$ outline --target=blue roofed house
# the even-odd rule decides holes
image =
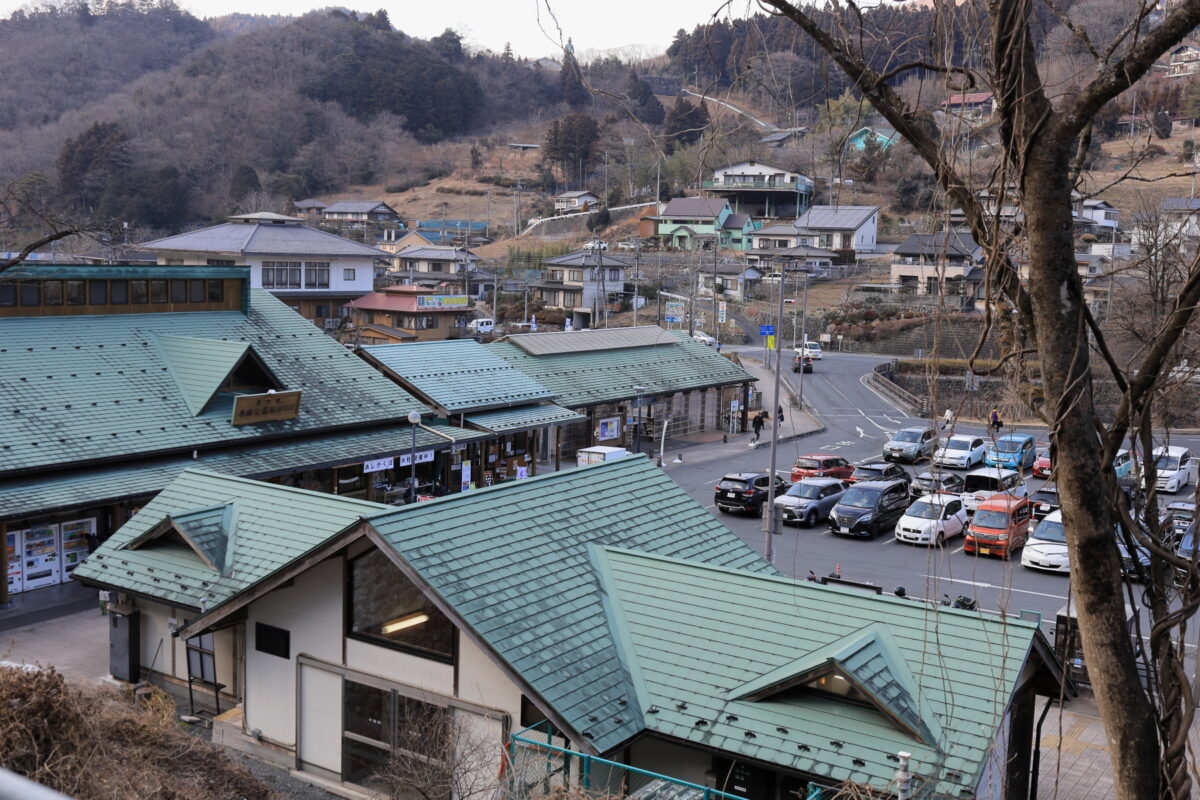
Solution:
[[[1028,797],[1036,694],[1056,696],[1064,679],[1045,639],[1034,622],[785,578],[646,458],[634,456],[395,509],[188,469],[76,570],[77,579],[113,592],[117,617],[111,633],[116,669],[185,692],[216,712],[212,740],[352,790],[366,788],[389,759],[461,765],[519,800],[575,789],[604,796],[707,796],[712,800],[777,800],[850,787],[861,796],[893,797],[898,764],[907,757],[914,798],[1018,800]],[[450,720],[466,740],[422,737],[430,719]],[[483,760],[451,760],[462,740]]]
[[[846,147],[857,151],[865,150],[868,142],[876,142],[882,149],[887,149],[903,139],[893,128],[873,126],[864,126],[856,131],[847,138]]]
[[[676,249],[689,250],[709,246],[716,240],[718,247],[727,247],[737,250],[748,250],[752,244],[750,235],[755,228],[749,214],[735,213],[727,198],[711,198],[689,197],[671,199],[655,218],[655,234],[668,246]]]

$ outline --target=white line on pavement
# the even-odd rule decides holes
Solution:
[[[980,588],[990,588],[1002,591],[1007,591],[1016,592],[1064,600],[1067,599],[1065,595],[1059,595],[1020,589],[1012,587],[998,586],[983,582],[972,581],[963,579],[957,579],[936,575],[925,574],[924,577],[931,578],[937,580],[971,585]]]
[[[891,539],[882,543],[884,545],[889,545],[894,543],[898,540],[897,539],[894,535]]]
[[[963,551],[965,547],[965,545],[961,545],[956,549],[951,552],[955,554],[959,553]]]

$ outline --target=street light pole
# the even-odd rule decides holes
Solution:
[[[646,386],[638,385],[633,387],[637,393],[637,421],[635,435],[635,452],[640,453],[641,432],[643,420],[643,393],[649,389]]]
[[[412,435],[410,453],[410,476],[409,480],[412,500],[415,501],[416,497],[416,488],[417,484],[416,475],[416,463],[415,459],[416,437],[417,428],[421,420],[421,413],[415,410],[408,413],[407,418],[412,430]]]
[[[769,473],[768,496],[766,502],[764,556],[769,563],[775,563],[775,549],[773,536],[777,533],[778,521],[774,506],[776,483],[776,474],[779,428],[778,412],[782,405],[780,398],[782,352],[781,353],[782,338],[781,333],[784,314],[784,302],[783,279],[781,274],[779,284],[779,294],[775,337],[776,357],[774,368],[774,398],[777,408],[772,433],[769,458]]]

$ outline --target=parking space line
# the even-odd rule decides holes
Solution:
[[[963,551],[965,547],[965,545],[961,545],[956,549],[951,552],[955,554],[959,553]]]
[[[889,545],[894,543],[897,542],[897,538],[894,535],[892,538],[882,543],[884,545]]]

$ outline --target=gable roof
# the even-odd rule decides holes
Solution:
[[[747,224],[752,220],[749,214],[736,213],[732,213],[726,217],[722,226],[724,229],[739,230],[744,229]]]
[[[883,791],[894,778],[896,751],[913,753],[912,772],[928,780],[916,796],[953,797],[976,788],[1022,668],[1034,647],[1046,658],[1048,647],[1035,624],[769,575],[609,547],[593,553],[609,605],[609,620],[635,687],[638,711],[648,732],[838,781],[851,780]],[[879,709],[804,690],[749,697],[753,690],[813,671],[822,664],[836,664],[870,691],[878,702],[923,731],[918,738]],[[602,716],[616,712],[612,704],[591,707],[591,715]]]
[[[659,216],[663,218],[716,218],[728,204],[728,200],[711,198],[693,197],[671,199]]]
[[[778,235],[795,236],[799,234],[794,223],[776,223],[762,227],[752,232],[755,235]]]
[[[598,197],[595,193],[585,190],[576,190],[572,191],[563,192],[555,196],[555,199],[573,199],[587,196]]]
[[[395,253],[393,257],[419,260],[440,261],[468,263],[480,260],[478,256],[466,249],[448,246],[432,246],[411,245]]]
[[[687,335],[686,331],[658,331],[651,343],[622,345],[619,339],[611,338],[616,330],[589,331],[560,334],[529,334],[511,337],[485,346],[555,394],[557,404],[570,408],[634,398],[639,393],[632,387],[645,386],[644,396],[669,394],[685,390],[752,382],[756,379],[735,363]],[[570,350],[545,350],[538,352],[528,349],[535,344],[541,349],[541,343],[529,341],[528,336],[577,337],[564,343]]]
[[[1200,210],[1200,198],[1164,198],[1160,204],[1160,210],[1171,212],[1183,211],[1190,212]]]
[[[759,166],[777,172],[799,174],[794,171],[785,169],[763,161],[754,159],[748,159],[732,163],[723,167],[714,169],[714,174],[719,173],[745,165],[752,166]],[[763,141],[767,138],[763,136]]]
[[[150,251],[216,253],[242,255],[270,255],[387,257],[389,253],[340,236],[300,224],[293,218],[284,218],[273,221],[262,220],[260,215],[245,215],[245,221],[233,221],[143,243],[140,247]]]
[[[793,223],[797,230],[857,230],[879,212],[879,206],[830,205],[814,205],[807,210]]]
[[[170,453],[181,453],[218,444],[253,443],[258,440],[404,419],[409,410],[426,411],[419,402],[264,290],[252,289],[247,313],[235,311],[0,318],[0,348],[5,365],[0,381],[0,474]],[[210,402],[220,376],[227,375],[237,359],[252,350],[283,389],[303,391],[299,414],[295,419],[240,426],[231,425],[229,402]]]
[[[368,213],[377,211],[381,209],[391,214],[398,216],[396,211],[384,202],[364,201],[340,201],[329,205],[324,208],[324,213]]]
[[[420,395],[449,412],[480,411],[528,404],[553,399],[553,394],[546,388],[473,339],[459,339],[405,344],[368,346],[361,349],[367,360],[402,381]]]
[[[522,677],[578,731],[590,730],[592,743],[603,752],[629,739],[645,726],[632,685],[604,619],[602,588],[590,565],[589,544],[628,547],[736,568],[778,574],[775,570],[644,456],[638,455],[415,504],[372,517],[369,522],[380,538],[505,664]],[[586,717],[599,713],[604,717],[592,723]],[[630,713],[615,713],[624,706]]]
[[[631,262],[611,256],[604,252],[582,250],[543,260],[542,265],[559,266],[573,266],[586,267],[593,266],[629,268],[633,266]]]
[[[940,258],[948,256],[969,259],[973,258],[980,248],[970,233],[944,232],[928,234],[912,234],[896,247],[894,254],[902,256],[926,256]]]
[[[166,603],[188,607],[214,609],[316,548],[362,517],[390,508],[384,505],[188,468],[80,564],[73,573],[75,579],[156,598]],[[184,534],[191,547],[173,545],[160,535],[168,529]]]

